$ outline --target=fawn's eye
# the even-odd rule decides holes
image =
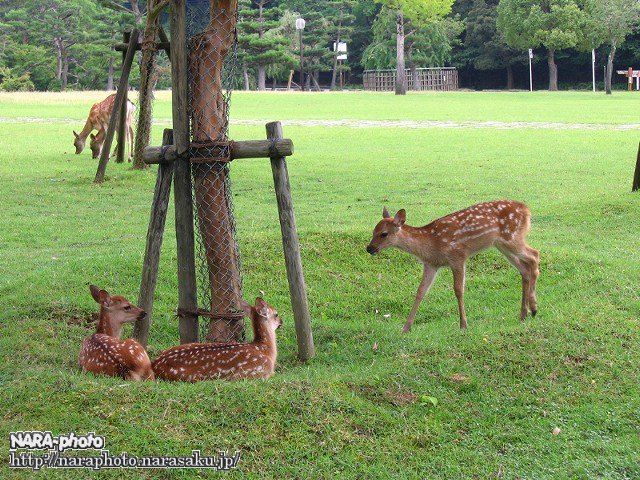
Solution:
[[[127,310],[131,310],[131,305],[126,305],[124,308],[124,310],[129,311]]]
[[[388,236],[388,232],[384,232],[379,235],[383,238],[384,238]]]

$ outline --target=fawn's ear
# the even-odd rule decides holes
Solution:
[[[94,300],[98,303],[100,303],[100,288],[92,284],[89,286],[91,294]]]
[[[391,217],[390,213],[389,212],[386,207],[383,207],[383,211],[382,215],[384,219],[387,219]]]
[[[394,218],[394,222],[397,226],[401,226],[405,224],[406,218],[406,213],[405,209],[400,209],[396,214]]]
[[[103,304],[108,306],[110,304],[111,300],[109,293],[106,291],[101,289],[94,285],[90,285],[90,289],[92,296],[97,303],[101,305]]]
[[[245,315],[251,319],[253,307],[247,302],[243,299],[241,299],[241,306],[243,310]]]
[[[77,134],[75,130],[73,130],[73,135],[74,133],[75,138],[79,138],[78,132]]]
[[[257,311],[260,316],[267,317],[269,312],[269,306],[261,297],[257,297],[256,299],[255,306],[255,310]]]

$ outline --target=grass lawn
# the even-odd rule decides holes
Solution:
[[[81,339],[94,331],[89,319],[96,308],[86,285],[91,282],[136,300],[156,168],[134,173],[128,165],[109,164],[104,185],[92,185],[96,165],[88,152],[73,156],[71,128],[80,129],[90,105],[105,93],[69,94],[0,94],[0,197],[3,207],[0,214],[0,434],[6,459],[9,430],[41,430],[103,434],[111,454],[188,455],[195,448],[208,455],[221,449],[242,451],[240,466],[230,477],[277,478],[640,478],[640,262],[640,194],[629,193],[640,127],[621,130],[616,125],[636,123],[640,97],[621,92],[609,97],[587,93],[466,93],[394,95],[369,93],[309,94],[233,93],[231,134],[234,139],[265,138],[261,120],[408,120],[593,123],[602,128],[440,128],[285,126],[285,133],[297,147],[289,166],[318,355],[307,364],[298,363],[270,168],[267,160],[237,160],[231,168],[246,298],[254,298],[262,289],[283,318],[276,375],[268,381],[204,382],[197,384],[131,383],[79,373],[76,361]],[[421,265],[404,253],[390,250],[371,258],[364,250],[383,207],[407,209],[407,223],[417,225],[474,203],[501,197],[525,200],[534,214],[529,243],[541,251],[541,274],[538,285],[539,314],[522,325],[518,320],[521,277],[496,250],[483,253],[468,263],[466,303],[470,329],[460,332],[450,271],[442,271],[420,310],[411,334],[400,333],[420,279]],[[177,342],[177,291],[175,238],[172,206],[164,242],[149,349],[150,356]],[[201,470],[101,471],[101,477],[188,478],[209,476]],[[162,123],[170,117],[169,95],[160,91],[155,110]],[[0,465],[1,478],[32,478],[31,471],[8,470],[7,460]],[[47,478],[86,478],[88,471],[46,471]],[[156,126],[153,142],[159,142],[162,127]]]

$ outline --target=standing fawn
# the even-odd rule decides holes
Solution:
[[[174,381],[187,381],[191,382],[214,379],[268,378],[273,375],[277,356],[276,331],[282,324],[277,312],[261,298],[257,298],[253,307],[243,301],[244,313],[251,318],[254,335],[253,342],[244,344],[236,343],[191,343],[170,348],[162,352],[153,363],[153,369],[157,378]]]
[[[485,249],[495,246],[522,275],[522,300],[520,318],[524,322],[530,308],[532,316],[536,316],[536,281],[539,275],[539,252],[526,244],[525,238],[530,229],[530,212],[526,204],[515,201],[503,200],[478,204],[438,219],[423,227],[412,227],[405,224],[406,213],[403,208],[392,218],[384,207],[383,218],[375,227],[372,239],[366,250],[372,255],[385,248],[394,247],[414,255],[424,264],[423,276],[411,311],[403,329],[405,333],[410,331],[420,304],[433,282],[440,267],[449,266],[453,273],[454,289],[458,304],[461,330],[468,328],[463,299],[465,284],[465,263],[468,258]]]
[[[116,376],[132,380],[138,380],[155,379],[150,360],[144,347],[133,339],[120,340],[123,324],[132,322],[143,317],[146,313],[143,309],[133,306],[126,298],[119,296],[111,296],[105,291],[91,284],[90,290],[94,299],[100,306],[99,320],[96,333],[84,339],[79,356],[79,364],[83,371],[112,376]]]
[[[87,136],[91,138],[90,145],[92,152],[92,158],[98,158],[100,155],[105,135],[115,100],[116,94],[111,94],[107,98],[100,102],[95,103],[91,108],[87,119],[83,128],[80,133],[73,131],[74,137],[75,154],[81,154],[85,147]],[[127,104],[126,129],[125,127],[126,140],[130,147],[130,156],[133,149],[133,115],[135,111],[135,105],[129,100]],[[93,130],[98,130],[97,135],[92,134]]]

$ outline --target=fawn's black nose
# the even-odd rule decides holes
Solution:
[[[373,246],[372,245],[368,245],[366,248],[366,250],[369,254],[374,255],[376,252],[377,254],[377,249]]]

